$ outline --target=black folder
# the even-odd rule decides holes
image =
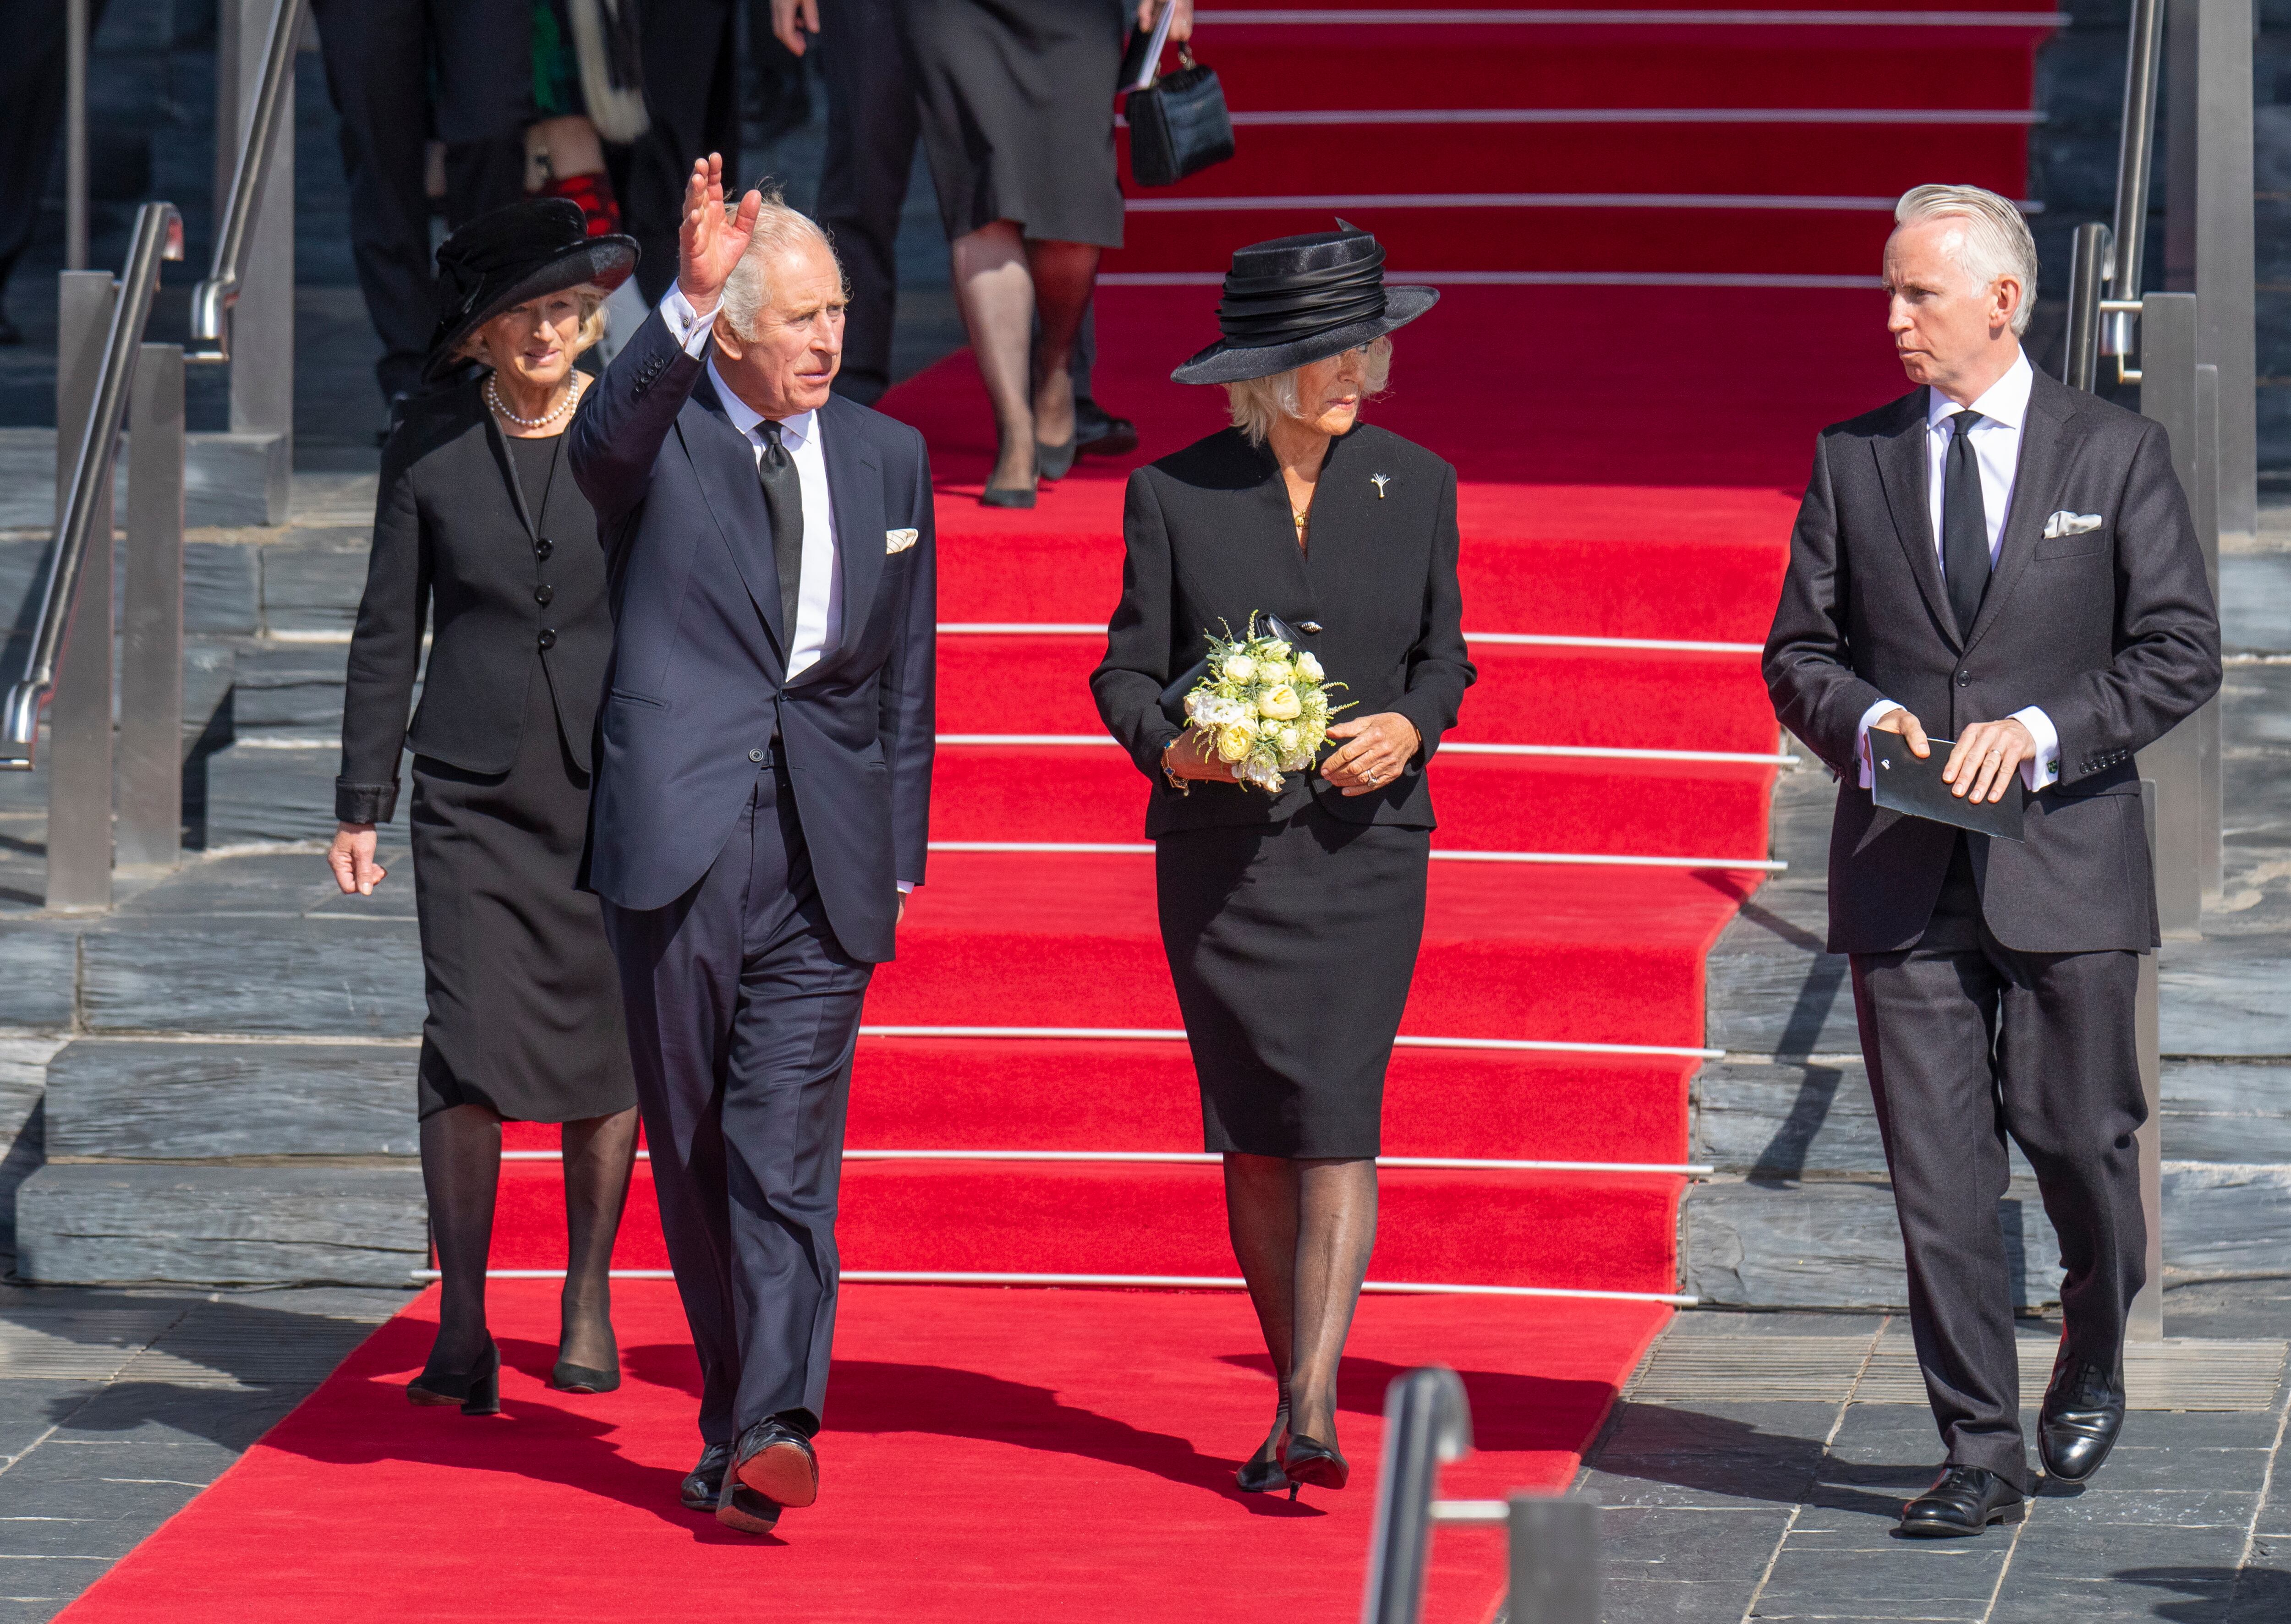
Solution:
[[[1911,752],[1905,736],[1873,728],[1868,736],[1872,760],[1875,803],[1880,807],[2017,842],[2023,840],[2025,789],[2017,768],[2004,800],[1974,804],[1969,797],[1957,797],[1941,777],[1954,741],[1929,739],[1930,755],[1922,760]]]

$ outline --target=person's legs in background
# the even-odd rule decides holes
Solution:
[[[620,197],[625,229],[642,249],[636,279],[647,304],[657,303],[675,277],[682,196],[694,162],[713,151],[724,155],[728,171],[737,171],[740,142],[736,12],[730,0],[639,0],[639,44],[651,127],[630,149],[627,184]],[[727,173],[727,191],[733,190],[734,173]],[[755,178],[741,176],[736,182],[743,189]]]
[[[1055,478],[1072,462],[1074,428],[1073,393],[1067,366],[1100,251],[1092,245],[1024,238],[1016,221],[999,221],[958,237],[952,247],[956,296],[996,421],[999,452],[986,486],[988,497],[1019,495],[1029,504],[1041,463],[1054,457]]]
[[[1092,377],[1097,358],[1094,291],[1084,310],[1067,368],[1074,394],[1075,433],[1078,452],[1089,454],[1125,455],[1136,450],[1139,438],[1133,421],[1113,415],[1094,400]]]
[[[38,225],[42,198],[53,163],[63,109],[67,45],[64,6],[56,0],[0,0],[0,36],[10,46],[0,64],[0,107],[8,110],[0,119],[0,344],[21,343],[22,334],[5,316],[4,292],[14,266],[32,241]],[[91,0],[88,26],[91,38],[100,23],[106,0]]]
[[[821,8],[820,64],[828,96],[828,137],[816,216],[834,244],[850,288],[842,362],[834,386],[837,393],[871,406],[889,388],[897,278],[896,241],[919,136],[916,93],[905,52],[899,43],[896,0],[832,0]]]

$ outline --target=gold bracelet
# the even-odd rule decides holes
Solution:
[[[1182,777],[1170,768],[1168,761],[1169,752],[1185,738],[1185,733],[1181,732],[1164,744],[1160,755],[1160,764],[1169,784],[1183,796],[1190,796],[1190,780]]]

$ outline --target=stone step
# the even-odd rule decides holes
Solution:
[[[170,1041],[82,1041],[64,1046],[46,1065],[45,1150],[50,1160],[194,1161],[254,1157],[413,1157],[419,1153],[413,1086],[420,1051],[413,1043],[222,1043]]]
[[[372,898],[362,917],[226,917],[109,922],[80,938],[79,1005],[82,1030],[90,1033],[382,1038],[418,1037],[424,1013],[424,982],[408,887],[392,898]],[[404,908],[403,916],[376,915],[374,902]]]
[[[18,1269],[26,1279],[55,1283],[146,1282],[402,1285],[428,1261],[426,1223],[419,1167],[350,1165],[79,1164],[51,1162],[32,1174],[16,1192]]]

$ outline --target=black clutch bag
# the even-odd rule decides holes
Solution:
[[[1162,691],[1161,706],[1166,718],[1181,728],[1189,725],[1184,706],[1186,698],[1208,675],[1208,658],[1204,655]],[[1302,649],[1307,647],[1306,639],[1278,616],[1266,613],[1259,615],[1266,634],[1290,644],[1292,647]]]
[[[1164,4],[1150,36],[1134,35],[1125,61],[1124,84],[1129,86],[1124,110],[1130,129],[1131,173],[1141,186],[1168,186],[1234,156],[1235,149],[1231,119],[1216,72],[1195,62],[1186,44],[1179,44],[1180,70],[1156,77],[1174,7]]]

